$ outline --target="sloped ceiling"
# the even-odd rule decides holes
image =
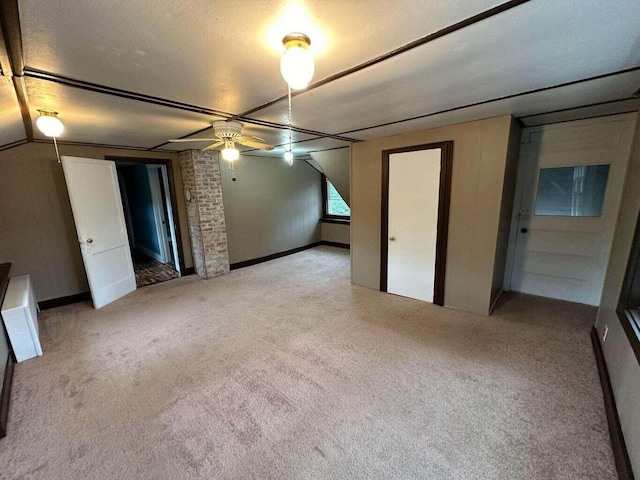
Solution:
[[[314,152],[347,146],[350,142],[510,113],[530,124],[639,109],[631,94],[640,87],[640,23],[637,0],[605,2],[598,0],[467,0],[459,3],[446,0],[398,0],[391,5],[387,0],[352,1],[334,0],[229,2],[156,0],[129,1],[71,0],[64,1],[17,0],[22,50],[16,53],[14,28],[6,28],[0,48],[1,146],[27,137],[21,107],[35,120],[38,107],[57,110],[66,126],[63,141],[170,150],[197,148],[204,144],[166,144],[170,137],[210,137],[209,122],[234,117],[244,122],[247,134],[256,135],[279,147],[270,152],[245,150],[246,154],[281,156],[287,137],[286,85],[278,72],[282,36],[292,31],[303,31],[311,37],[317,69],[311,86],[293,96],[294,152],[299,158]],[[24,83],[23,100],[14,87],[16,77]],[[8,65],[10,57],[23,65]]]
[[[346,203],[350,206],[350,176],[349,163],[350,153],[349,148],[339,148],[330,150],[314,152],[310,154],[312,158],[319,165],[326,176],[336,189]]]

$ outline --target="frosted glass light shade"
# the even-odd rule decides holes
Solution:
[[[284,159],[286,163],[290,166],[292,166],[294,157],[292,151],[288,150],[286,150],[284,154]]]
[[[312,54],[309,50],[310,42],[306,36],[302,34],[290,34],[284,38],[283,42],[286,49],[281,60],[281,74],[290,87],[295,90],[306,88],[314,75],[314,59]]]
[[[225,148],[221,150],[222,158],[227,161],[234,162],[232,161],[238,160],[239,156],[239,152],[240,151],[235,148]]]
[[[36,121],[36,125],[41,132],[46,136],[51,137],[57,137],[61,135],[64,130],[64,126],[62,122],[56,117],[54,113],[41,113]]]

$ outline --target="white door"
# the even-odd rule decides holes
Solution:
[[[508,289],[531,294],[597,306],[599,304],[632,141],[636,118],[635,113],[616,116],[527,128],[523,132],[510,243],[510,259],[505,280]]]
[[[158,260],[163,263],[169,263],[171,260],[171,250],[169,245],[169,241],[167,229],[167,221],[164,210],[165,206],[160,186],[161,178],[161,165],[147,165],[147,175],[151,194],[156,230],[156,234],[160,250],[160,257]]]
[[[161,178],[164,187],[166,207],[166,211],[168,212],[168,220],[170,231],[171,247],[173,252],[174,266],[177,271],[181,274],[177,238],[175,225],[173,219],[173,214],[168,179],[167,168],[163,165],[160,170]]]
[[[115,162],[85,158],[62,156],[62,162],[82,255],[95,308],[99,308],[127,294],[136,289],[136,283],[116,171]]]
[[[388,247],[387,292],[433,303],[434,295],[437,231],[442,148],[389,154]]]

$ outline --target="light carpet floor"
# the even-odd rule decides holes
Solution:
[[[40,317],[44,356],[16,365],[8,437],[0,441],[0,477],[27,479],[85,479],[306,478],[543,479],[616,479],[599,381],[589,336],[595,313],[593,308],[528,296],[507,296],[494,316],[487,318],[350,285],[348,250],[320,247],[205,281],[193,276],[146,287],[102,309],[94,311],[89,304],[78,304],[43,312]]]

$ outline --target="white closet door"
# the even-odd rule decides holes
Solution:
[[[389,160],[388,248],[387,292],[433,303],[434,295],[440,176],[442,148],[433,149],[390,154]]]

